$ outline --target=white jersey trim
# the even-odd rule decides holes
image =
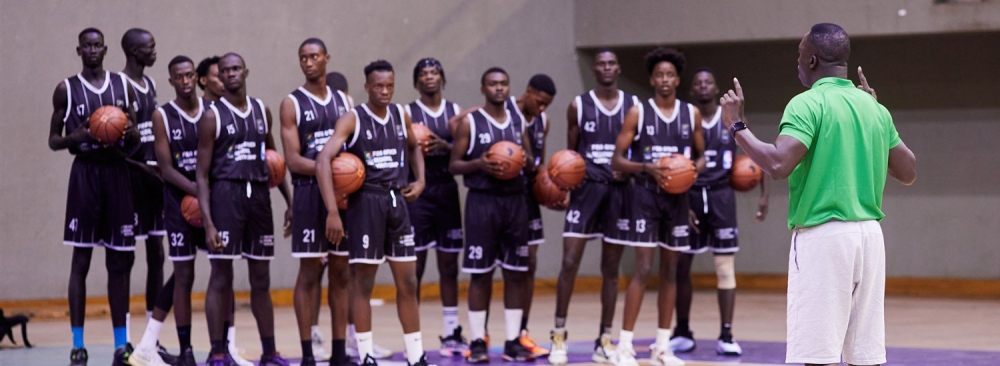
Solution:
[[[296,126],[300,126],[300,117],[301,109],[299,104],[297,100],[297,98],[295,98],[293,94],[289,94],[288,97],[292,102],[294,106],[295,110],[295,118]]]
[[[162,106],[159,106],[154,112],[154,117],[157,112],[161,115],[161,120],[163,121],[162,125],[168,141],[172,141],[169,130],[169,123],[167,119],[165,111]]]
[[[236,115],[244,119],[248,117],[252,112],[253,107],[249,96],[246,96],[246,102],[247,108],[245,111],[241,111],[234,106],[224,97],[220,97],[220,101],[224,104]]]
[[[119,75],[123,76],[132,86],[135,90],[143,94],[148,94],[150,89],[151,84],[147,82],[147,85],[144,87],[141,86],[129,76],[119,71]],[[143,81],[148,80],[143,75]]]
[[[688,103],[687,106],[688,106],[691,128],[692,132],[696,130],[696,120],[695,116],[697,112],[697,110],[693,104]]]
[[[590,89],[589,94],[596,106],[599,111],[607,116],[612,117],[618,114],[624,104],[624,100],[625,98],[623,90],[618,90],[618,101],[615,107],[610,110],[607,110],[597,97],[595,91]]]
[[[67,101],[66,112],[63,118],[63,122],[65,123],[70,115],[72,108],[72,97],[71,86],[68,79],[64,79],[64,85],[65,83]]]
[[[360,133],[360,116],[355,108],[351,108],[349,112],[355,115],[355,125],[352,137],[347,146],[349,148],[353,147],[357,140]]]
[[[349,109],[354,107],[353,103],[353,99],[349,96],[345,94],[342,91],[338,90],[335,92],[338,93],[343,101],[344,101],[345,107]]]
[[[484,116],[487,121],[499,129],[505,129],[510,126],[512,120],[511,115],[509,109],[505,108],[504,109],[505,114],[506,118],[505,122],[501,123],[498,122],[490,115],[484,110],[481,108],[477,111]],[[522,123],[522,131],[523,133],[524,124],[526,123]]]
[[[105,82],[100,89],[96,88],[85,79],[78,72],[77,77],[87,89],[96,94],[103,94],[107,89],[110,84],[110,79],[111,75],[110,71],[106,71]]]
[[[221,128],[221,121],[220,117],[219,112],[215,104],[214,103],[209,105],[209,107],[213,110],[215,117],[215,124],[216,126],[215,137],[217,140],[220,136]]]
[[[269,134],[269,123],[267,115],[267,111],[265,106],[261,99],[255,99],[260,108],[262,113],[262,117],[264,121],[265,134]],[[249,108],[250,111],[253,108]]]
[[[456,115],[456,116],[460,114],[460,108],[456,103],[452,103],[453,111],[454,115]]]
[[[672,114],[669,119],[663,115],[662,112],[656,104],[653,98],[649,98],[648,101],[649,104],[652,108],[657,117],[662,121],[667,124],[674,122],[678,118],[679,112],[680,100],[676,98]],[[690,106],[689,111],[690,113]]]
[[[193,117],[188,116],[180,107],[175,104],[172,99],[169,103],[178,113],[182,118],[188,122],[193,123],[198,123],[200,120],[204,112],[204,107],[202,98],[198,98],[199,107],[197,115]],[[166,119],[165,115],[162,116]]]
[[[469,147],[466,153],[467,156],[471,155],[475,147],[476,135],[475,121],[471,114],[465,116],[470,126]]]
[[[386,116],[381,118],[376,115],[371,111],[367,105],[367,103],[363,103],[361,106],[371,118],[377,122],[382,125],[386,125],[391,118],[391,110],[390,112],[387,105],[386,112]]]
[[[714,127],[720,121],[721,117],[721,106],[719,106],[711,119],[706,122],[705,116],[702,116],[702,127],[705,129],[709,129]],[[692,122],[694,119],[692,114],[692,116]]]
[[[580,126],[582,125],[583,115],[582,103],[582,99],[579,95],[574,98],[573,104],[576,108],[577,113],[577,125]]]
[[[327,95],[325,100],[321,100],[316,96],[303,87],[299,86],[298,90],[301,91],[308,97],[317,103],[324,106],[328,105],[332,98],[333,93],[329,86],[326,87],[327,91]]]
[[[129,98],[128,87],[126,83],[126,78],[124,75],[120,74],[119,75],[122,81],[123,86],[123,90],[125,102],[125,105],[127,108],[132,106],[129,100]],[[112,89],[112,94],[114,93],[113,90],[113,86]]]
[[[447,103],[447,99],[446,101],[443,97],[437,111],[433,111],[418,99],[415,102],[423,111],[425,113],[429,116],[436,119],[443,115],[446,109]]]
[[[402,106],[398,104],[396,104],[399,115],[400,121],[400,126],[403,132],[404,138],[408,138],[408,131],[406,127],[406,119],[405,117],[410,114],[408,112],[404,110]]]
[[[632,141],[639,141],[643,132],[644,120],[644,108],[641,103],[636,105],[638,112],[638,118],[636,134]]]

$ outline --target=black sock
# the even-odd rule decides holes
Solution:
[[[232,328],[232,323],[228,322],[230,321],[225,321],[224,324],[224,331],[228,332],[228,330],[231,326]]]
[[[309,340],[302,340],[301,343],[302,351],[302,355],[303,359],[309,357],[309,358],[313,357],[312,343],[311,339]]]
[[[212,345],[211,354],[216,355],[222,354],[223,355],[227,354],[228,351],[227,342],[226,340],[212,340],[211,343]]]
[[[272,335],[272,337],[262,337],[261,342],[264,355],[274,355],[276,352],[275,339]]]
[[[729,323],[721,323],[720,339],[727,342],[731,342],[732,340],[732,325]]]
[[[677,324],[675,329],[674,334],[679,335],[686,335],[690,333],[689,324],[689,319],[682,319],[678,318],[677,320]]]
[[[338,365],[342,363],[347,358],[346,353],[346,340],[342,339],[335,339],[331,341],[333,347],[332,349],[331,360],[330,365]]]
[[[181,352],[191,348],[191,336],[190,332],[191,330],[191,326],[178,326],[177,331],[180,347]]]
[[[521,320],[520,329],[524,331],[527,331],[528,318],[526,316],[522,316]]]

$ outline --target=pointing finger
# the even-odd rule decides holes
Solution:
[[[737,78],[734,78],[734,87],[736,91],[736,95],[739,99],[743,99],[743,91],[739,82]]]
[[[865,90],[866,89],[871,89],[866,78],[863,73],[862,67],[860,65],[858,68],[858,73],[861,83]]]

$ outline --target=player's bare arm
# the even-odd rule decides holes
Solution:
[[[707,162],[704,152],[705,146],[702,123],[702,117],[700,111],[695,107],[694,113],[693,154],[694,163],[696,172],[700,172],[704,170]]]
[[[223,248],[225,244],[221,240],[212,220],[210,195],[210,171],[212,163],[214,144],[216,136],[216,128],[217,118],[213,109],[207,107],[198,125],[198,153],[196,167],[197,196],[202,214],[202,221],[206,234],[206,246],[209,251],[217,252]]]
[[[656,165],[631,161],[626,158],[626,153],[636,136],[639,119],[639,112],[642,105],[636,105],[631,107],[625,116],[621,130],[617,138],[615,148],[615,152],[612,158],[611,166],[614,170],[629,174],[635,174],[644,172],[650,175],[659,181],[664,178],[664,173]]]
[[[336,122],[333,134],[318,155],[315,162],[315,171],[318,185],[325,206],[328,212],[326,220],[326,237],[332,244],[338,245],[344,236],[344,229],[337,205],[336,193],[334,187],[331,163],[348,139],[355,132],[356,114],[348,112],[341,116]]]
[[[904,142],[900,141],[899,145],[889,150],[888,167],[888,172],[891,177],[903,184],[908,186],[913,184],[916,178],[916,162],[914,153],[906,146]]]
[[[288,169],[293,173],[305,175],[315,176],[316,172],[316,165],[314,160],[301,156],[301,149],[296,122],[296,113],[293,101],[291,95],[282,100],[279,109],[280,129],[280,133],[282,141],[283,151]]]
[[[470,138],[472,120],[465,112],[463,115],[457,116],[452,120],[459,119],[456,123],[456,129],[454,135],[452,149],[449,165],[449,171],[454,175],[461,175],[470,173],[481,170],[493,175],[499,175],[502,170],[498,162],[490,161],[488,152],[484,154],[478,159],[467,161],[463,159],[470,146]]]
[[[159,110],[153,112],[152,119],[154,139],[154,149],[158,166],[164,180],[168,183],[182,190],[188,195],[197,196],[197,184],[191,181],[178,171],[171,160],[171,154],[163,117]]]
[[[739,147],[770,176],[777,180],[786,179],[803,158],[808,151],[807,147],[796,138],[786,135],[779,135],[773,144],[767,143],[758,139],[748,128],[735,133],[735,138]],[[720,103],[722,107],[722,119],[727,128],[731,128],[734,123],[740,121],[747,122],[743,111],[744,101],[744,94],[738,80],[734,78],[734,90],[730,90],[721,98]]]
[[[411,118],[409,114],[404,111],[404,127],[407,133],[407,145],[410,151],[409,158],[409,166],[415,177],[415,181],[407,185],[401,192],[407,201],[412,201],[418,198],[425,186],[425,175],[423,150],[413,134],[411,126]],[[443,142],[440,138],[437,139]]]
[[[579,139],[579,127],[577,119],[578,113],[577,107],[574,99],[569,105],[567,109],[567,149],[574,150],[574,151],[578,149]],[[547,125],[546,127],[546,133],[547,131]]]
[[[98,141],[89,134],[89,121],[85,122],[74,131],[63,136],[63,132],[65,124],[63,120],[67,113],[69,100],[67,98],[67,91],[65,82],[60,82],[56,87],[52,98],[53,108],[53,113],[50,120],[50,133],[48,141],[48,145],[51,150],[56,151],[79,145],[85,143],[94,143]]]
[[[525,165],[525,169],[532,172],[536,169],[534,157],[530,148],[530,143],[531,135],[525,132],[522,132],[522,140],[520,144],[524,153]]]

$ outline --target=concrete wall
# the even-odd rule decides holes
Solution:
[[[583,88],[574,61],[572,1],[435,1],[401,2],[388,0],[323,2],[311,1],[268,2],[262,1],[161,1],[149,2],[89,1],[86,6],[57,1],[1,1],[0,11],[0,62],[4,71],[0,109],[6,113],[0,124],[12,133],[2,134],[0,169],[8,174],[0,182],[0,279],[0,300],[65,297],[71,249],[61,245],[68,174],[72,159],[67,152],[50,152],[46,144],[53,88],[59,81],[80,71],[80,61],[74,52],[77,32],[91,25],[104,31],[109,49],[104,66],[116,72],[125,65],[119,43],[122,32],[136,25],[150,30],[156,38],[159,61],[148,73],[158,81],[161,103],[174,97],[167,80],[166,65],[177,53],[196,59],[233,50],[244,55],[251,72],[248,81],[249,94],[263,99],[276,113],[281,98],[304,82],[296,60],[299,42],[314,35],[325,40],[333,57],[328,69],[346,73],[355,99],[363,102],[363,66],[379,57],[393,62],[397,72],[396,102],[409,102],[418,96],[411,83],[411,69],[419,58],[433,56],[443,61],[448,79],[445,97],[467,107],[483,103],[478,81],[483,70],[494,65],[506,68],[512,77],[513,91],[520,95],[532,74],[545,71],[556,80],[559,91],[554,103],[560,110]],[[277,257],[272,264],[273,288],[292,288],[298,265],[290,256],[289,239],[277,240]],[[88,296],[101,296],[105,291],[104,255],[97,251],[90,274]],[[138,250],[131,292],[144,293],[144,250]],[[563,113],[555,113],[551,143],[554,149],[565,146]],[[549,211],[545,217],[550,237],[556,238],[561,229],[561,214]],[[199,258],[196,291],[205,289],[208,270],[207,260]],[[559,256],[562,247],[552,244],[541,249],[545,264]],[[244,265],[238,265],[236,287],[248,290]],[[559,266],[543,265],[539,275],[555,278]],[[273,207],[276,213],[284,212],[284,204],[275,191]],[[392,283],[387,268],[378,279],[383,283]],[[426,280],[434,282],[437,276],[431,269]],[[584,268],[586,274],[597,274],[597,269]],[[596,263],[596,250],[588,259]]]

